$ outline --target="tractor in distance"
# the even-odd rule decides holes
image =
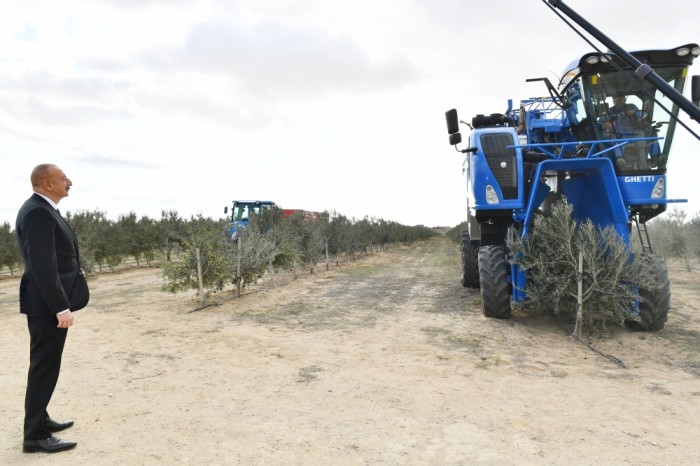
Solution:
[[[682,95],[689,67],[700,54],[700,47],[695,43],[669,49],[627,52],[558,0],[549,0],[550,8],[559,8],[609,49],[605,52],[597,51],[585,54],[568,66],[556,88],[547,78],[527,79],[545,83],[549,97],[524,99],[516,109],[509,100],[506,112],[474,116],[470,124],[459,120],[456,109],[445,112],[450,142],[465,157],[464,168],[467,184],[467,228],[461,238],[462,286],[480,288],[483,314],[488,317],[507,318],[511,316],[511,302],[524,302],[528,275],[515,264],[508,264],[506,240],[509,229],[525,240],[532,226],[534,215],[563,195],[573,207],[572,217],[577,221],[589,219],[599,227],[612,226],[627,244],[631,243],[632,226],[636,227],[643,251],[651,263],[656,285],[651,289],[639,289],[636,310],[640,318],[633,327],[654,332],[663,328],[670,308],[670,286],[665,263],[653,254],[644,223],[665,211],[669,203],[685,201],[667,198],[667,164],[680,109],[700,123],[700,81],[696,75],[692,81],[692,102]],[[460,122],[470,127],[467,147],[461,150]]]
[[[231,209],[231,214],[229,218],[228,231],[231,237],[235,239],[248,226],[251,215],[260,215],[262,212],[278,208],[275,202],[267,200],[234,200]],[[309,211],[298,209],[280,209],[281,219],[285,219],[299,213],[306,220],[314,220],[318,217],[318,212]],[[224,213],[228,215],[228,207],[224,207]]]
[[[237,238],[240,233],[246,228],[252,215],[259,215],[262,211],[271,209],[275,207],[275,203],[271,201],[261,200],[234,200],[231,210],[231,214],[229,220],[229,224],[228,231],[232,238]],[[228,207],[224,207],[224,213],[228,215]]]

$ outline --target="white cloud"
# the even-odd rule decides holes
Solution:
[[[233,91],[252,95],[267,100],[294,100],[323,97],[327,92],[369,92],[394,88],[419,79],[421,74],[407,59],[399,54],[380,61],[373,61],[353,38],[347,34],[333,35],[319,29],[295,27],[284,22],[263,22],[251,25],[216,21],[194,25],[182,46],[147,53],[147,66],[156,70],[178,73],[214,74],[228,77]]]

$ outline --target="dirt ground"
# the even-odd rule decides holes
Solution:
[[[625,368],[569,337],[573,323],[517,314],[507,322],[482,317],[478,292],[460,287],[458,246],[441,237],[410,247],[399,247],[295,279],[279,275],[274,290],[267,281],[247,290],[241,299],[225,293],[214,296],[222,303],[198,311],[194,291],[172,295],[159,290],[163,280],[158,268],[141,268],[91,277],[92,299],[69,332],[62,374],[49,411],[56,419],[75,418],[75,426],[58,436],[78,441],[77,449],[55,455],[21,453],[23,402],[28,357],[26,321],[17,311],[17,278],[0,280],[0,352],[3,362],[0,404],[0,464],[145,465],[409,465],[700,465],[700,272],[688,273],[671,265],[672,307],[666,329],[652,334],[614,328],[612,335],[587,340],[599,351],[619,359]]]

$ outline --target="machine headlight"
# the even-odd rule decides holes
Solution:
[[[695,57],[696,57],[700,56],[700,47],[695,47],[691,50],[691,54]]]
[[[652,191],[651,196],[652,199],[657,199],[663,197],[665,184],[663,178],[659,178],[655,184]]]
[[[498,204],[499,202],[498,196],[495,191],[493,187],[491,185],[487,185],[486,188],[486,200],[488,204]]]
[[[601,57],[593,55],[595,56],[589,56],[586,60],[587,63],[591,65],[597,64],[600,60],[600,58]]]
[[[689,54],[690,54],[690,49],[686,47],[682,47],[676,50],[676,54],[681,57],[686,56]]]

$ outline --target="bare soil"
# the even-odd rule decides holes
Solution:
[[[671,264],[672,308],[666,329],[652,334],[614,328],[609,335],[592,337],[588,341],[599,353],[569,337],[574,323],[517,313],[506,322],[481,316],[479,292],[459,286],[459,247],[443,236],[411,246],[395,248],[297,278],[280,274],[273,290],[268,280],[249,289],[238,299],[229,291],[212,297],[220,303],[200,310],[194,291],[172,295],[159,290],[164,281],[158,268],[139,268],[90,277],[92,299],[69,332],[62,374],[49,411],[57,419],[74,418],[76,425],[58,436],[78,441],[77,449],[55,455],[21,453],[23,404],[29,345],[25,318],[18,313],[16,278],[0,280],[0,353],[3,363],[0,403],[0,464],[27,464],[350,465],[399,464],[434,465],[700,465],[700,272],[687,272]],[[625,367],[600,354],[616,357]]]

